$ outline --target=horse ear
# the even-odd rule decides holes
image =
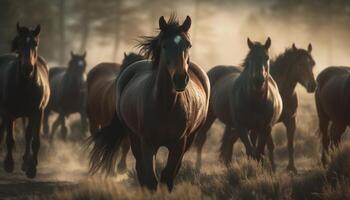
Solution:
[[[254,45],[252,41],[251,41],[249,37],[247,39],[247,43],[249,48],[252,49]]]
[[[167,26],[167,22],[165,21],[164,16],[161,16],[159,19],[159,26],[160,30],[164,31],[165,29],[166,31]]]
[[[88,52],[84,51],[83,56],[84,60],[86,57],[87,53]]]
[[[264,45],[264,46],[266,50],[270,48],[271,44],[271,40],[270,37],[268,37]]]
[[[190,17],[188,15],[185,20],[181,26],[181,28],[183,31],[184,32],[188,32],[189,28],[190,29],[192,21]]]
[[[72,58],[73,56],[74,58],[74,54],[72,50],[70,53]]]
[[[40,23],[39,25],[37,25],[33,32],[35,37],[39,36],[41,29]]]
[[[127,56],[126,52],[124,52],[124,58],[128,57]]]
[[[293,50],[297,50],[297,46],[296,48],[295,43],[293,43],[292,46]]]
[[[309,43],[308,48],[308,52],[311,53],[312,51],[312,47],[311,43]]]

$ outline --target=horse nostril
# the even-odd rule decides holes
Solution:
[[[187,85],[189,80],[189,77],[187,73],[183,74],[175,73],[173,77],[173,82],[176,90],[179,91],[183,91]]]

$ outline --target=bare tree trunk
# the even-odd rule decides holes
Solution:
[[[60,64],[66,63],[65,62],[66,45],[65,30],[65,0],[59,0],[58,3],[59,12],[58,14],[59,20],[58,24],[59,32],[59,41],[60,39],[59,46],[59,55],[58,60]]]

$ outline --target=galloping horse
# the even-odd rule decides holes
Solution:
[[[211,69],[208,74],[211,85],[211,94],[207,120],[203,127],[199,132],[196,140],[197,154],[196,168],[200,170],[201,164],[201,151],[208,131],[213,123],[217,118],[225,124],[225,130],[220,150],[221,152],[221,157],[228,165],[231,161],[233,144],[239,137],[244,144],[248,155],[260,159],[263,154],[266,143],[268,141],[268,147],[271,151],[269,156],[271,161],[272,166],[274,169],[273,150],[274,147],[271,135],[271,128],[276,123],[280,116],[282,111],[282,101],[275,82],[269,73],[269,62],[268,50],[271,44],[270,38],[268,38],[264,45],[258,42],[253,42],[248,38],[248,46],[250,50],[243,63],[243,68],[231,66],[217,66]],[[251,141],[248,137],[249,132],[258,133],[258,141],[257,152],[255,149],[255,141]]]
[[[144,41],[140,43],[142,53],[151,57],[151,61],[140,61],[128,66],[119,76],[117,80],[116,113],[111,124],[100,131],[91,138],[94,145],[90,156],[91,172],[94,173],[100,169],[111,173],[114,169],[117,150],[124,137],[128,134],[131,144],[132,151],[136,160],[136,169],[140,185],[156,191],[158,183],[154,169],[155,156],[160,146],[165,146],[169,151],[167,163],[161,174],[160,183],[165,183],[170,191],[173,189],[174,180],[180,168],[184,154],[189,148],[197,132],[205,121],[207,113],[210,93],[210,84],[206,74],[199,66],[189,61],[189,51],[191,44],[188,34],[191,24],[191,19],[189,15],[180,26],[175,16],[171,16],[167,23],[162,15],[159,20],[160,33],[154,37],[146,37]]]
[[[44,59],[38,55],[38,51],[40,28],[40,24],[34,29],[30,29],[26,27],[21,27],[17,22],[17,35],[12,43],[12,51],[17,53],[0,56],[0,115],[2,120],[0,128],[0,140],[2,140],[7,129],[6,141],[7,147],[7,154],[3,164],[6,172],[13,172],[14,168],[14,163],[12,153],[15,141],[13,133],[14,119],[27,117],[29,120],[25,133],[26,146],[23,158],[22,170],[26,172],[27,177],[32,178],[36,177],[36,167],[38,163],[38,154],[40,146],[40,132],[43,113],[46,106],[49,100],[50,90],[48,80],[48,72],[47,65]]]
[[[86,72],[85,74],[86,66],[86,52],[81,55],[75,54],[71,51],[71,59],[69,62],[68,67],[54,67],[49,70],[49,77],[51,92],[51,97],[48,105],[45,111],[44,118],[44,132],[45,136],[49,136],[49,128],[48,119],[51,111],[54,111],[58,113],[58,116],[54,123],[53,122],[50,138],[51,143],[57,129],[60,124],[61,126],[61,132],[64,140],[66,139],[67,133],[67,128],[65,122],[65,117],[67,117],[73,113],[79,112],[81,116],[82,130],[82,135],[86,133],[87,126],[86,107]]]
[[[325,166],[327,163],[327,156],[330,146],[334,147],[338,146],[341,140],[342,135],[346,129],[350,124],[350,117],[349,113],[350,109],[350,95],[349,91],[350,87],[350,67],[336,66],[331,66],[322,71],[318,76],[317,79],[318,86],[315,93],[316,106],[319,120],[319,127],[323,150],[322,155],[322,161]],[[330,132],[328,131],[329,123],[331,122]]]
[[[135,62],[146,59],[142,56],[134,53],[124,54],[124,58],[122,64],[112,63],[103,63],[99,64],[90,70],[87,76],[87,115],[89,119],[90,130],[91,134],[95,134],[99,128],[104,127],[110,124],[112,120],[116,110],[115,106],[116,88],[116,79],[121,69],[125,68],[129,65]],[[122,155],[120,161],[118,165],[118,172],[126,172],[126,157],[128,152],[130,148],[130,143],[128,139],[125,139],[122,146]]]

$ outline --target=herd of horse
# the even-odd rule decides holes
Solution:
[[[18,118],[26,119],[25,136],[25,151],[23,158],[22,169],[29,178],[35,178],[41,133],[51,141],[60,125],[63,140],[67,138],[67,129],[65,120],[70,114],[77,113],[81,114],[82,134],[85,134],[89,124],[91,135],[88,140],[90,146],[90,173],[104,172],[112,175],[115,171],[120,149],[122,153],[117,169],[120,173],[126,171],[126,157],[130,147],[135,158],[137,175],[140,185],[155,191],[159,185],[155,172],[155,157],[159,148],[164,145],[169,151],[166,165],[161,173],[160,180],[171,191],[174,185],[174,180],[180,168],[183,157],[193,143],[197,151],[196,168],[201,169],[201,155],[208,131],[217,118],[225,125],[220,151],[220,161],[229,166],[232,161],[233,145],[239,138],[244,145],[247,156],[262,162],[266,147],[272,168],[275,171],[274,154],[274,145],[271,129],[277,123],[282,122],[286,128],[288,142],[289,162],[287,167],[289,171],[297,172],[294,162],[294,139],[298,101],[295,89],[299,82],[309,94],[315,92],[315,99],[319,121],[319,130],[323,148],[322,157],[323,164],[327,165],[327,155],[330,149],[338,146],[342,135],[350,122],[350,67],[328,67],[319,74],[316,81],[313,72],[315,62],[311,54],[313,45],[308,45],[307,49],[297,48],[294,44],[270,63],[269,50],[271,43],[270,37],[263,43],[247,40],[249,51],[241,66],[215,66],[206,73],[201,67],[191,61],[189,52],[192,44],[188,33],[192,22],[188,15],[181,25],[174,15],[167,22],[163,16],[159,18],[159,34],[153,37],[143,37],[139,43],[140,53],[124,54],[123,64],[111,63],[103,63],[99,64],[86,73],[86,52],[81,55],[72,53],[67,67],[56,67],[48,69],[46,61],[38,55],[40,25],[33,29],[17,25],[17,33],[13,40],[11,53],[0,56],[0,143],[6,137],[7,153],[4,160],[4,170],[11,173],[14,169],[14,162],[12,152],[14,145],[14,121]],[[48,120],[51,111],[59,113],[50,130]]]

